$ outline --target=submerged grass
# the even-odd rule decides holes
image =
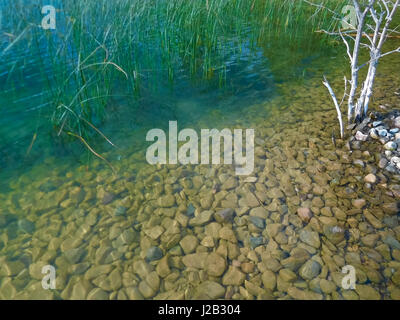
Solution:
[[[38,110],[47,109],[41,114],[48,114],[57,135],[64,138],[81,137],[86,143],[95,134],[108,140],[98,128],[104,119],[107,106],[113,98],[123,98],[134,103],[143,92],[167,85],[173,87],[178,78],[183,75],[198,81],[208,81],[220,86],[224,84],[231,59],[239,59],[244,49],[262,48],[265,55],[272,51],[292,52],[298,47],[309,53],[316,48],[329,45],[328,38],[315,33],[316,29],[333,29],[337,23],[326,10],[313,15],[315,9],[300,0],[219,0],[196,1],[178,0],[80,0],[56,0],[52,2],[57,9],[57,30],[42,30],[39,26],[42,16],[39,9],[49,1],[15,1],[11,7],[8,0],[0,0],[0,8],[8,20],[3,22],[0,46],[0,58],[2,65],[0,72],[0,82],[6,89],[2,92],[18,100],[21,89],[32,85],[32,78],[41,90],[41,104],[37,106]],[[304,56],[285,55],[272,71],[278,74]],[[332,9],[340,8],[349,1],[328,1]]]

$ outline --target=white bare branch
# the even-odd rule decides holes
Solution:
[[[344,130],[342,118],[341,110],[334,92],[328,81],[326,77],[324,75],[324,79],[323,83],[324,85],[328,90],[331,96],[335,106],[340,127],[340,133],[342,140],[344,136]]]
[[[382,53],[383,46],[388,37],[393,37],[397,38],[400,33],[398,30],[399,26],[393,29],[389,28],[395,14],[400,6],[400,0],[370,0],[366,1],[352,0],[353,5],[357,22],[356,26],[351,25],[349,29],[343,30],[339,28],[338,32],[324,30],[318,31],[331,35],[340,37],[346,48],[346,52],[350,62],[350,67],[351,77],[348,81],[345,77],[344,95],[339,105],[332,88],[325,77],[323,83],[327,88],[334,102],[338,115],[339,123],[341,119],[340,107],[346,97],[348,106],[347,115],[349,123],[353,121],[361,121],[366,116],[371,98],[378,65],[381,58],[394,53],[400,53],[400,48]],[[336,18],[341,16],[340,13],[328,8],[322,3],[314,3],[307,0],[302,0],[318,9],[318,11],[327,10]],[[359,58],[361,49],[367,49],[370,55],[370,59],[366,62],[360,65]],[[361,88],[359,88],[359,70],[368,65],[367,74],[362,83]],[[347,83],[350,87],[348,92]]]

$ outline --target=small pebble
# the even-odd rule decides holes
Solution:
[[[373,123],[373,127],[376,127],[381,125],[382,123],[382,121],[374,121]]]

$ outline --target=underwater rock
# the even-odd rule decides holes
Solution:
[[[187,208],[186,215],[189,217],[193,217],[195,213],[195,206],[194,208],[193,204],[190,203]]]
[[[153,246],[149,248],[146,253],[146,259],[151,262],[152,261],[158,260],[162,258],[163,257],[163,253],[161,249],[160,248],[156,246]]]
[[[321,271],[321,265],[317,262],[313,260],[308,260],[299,270],[299,274],[303,279],[307,280],[311,280],[318,276]]]
[[[375,139],[379,139],[379,135],[377,130],[374,128],[372,130],[371,128],[369,135],[370,133],[371,138]]]
[[[193,252],[194,252],[199,243],[197,237],[196,237],[192,235],[188,235],[184,237],[179,243],[183,250],[185,254],[189,254]]]
[[[111,193],[107,192],[104,192],[104,194],[102,198],[102,204],[105,205],[109,204],[110,203],[115,200],[115,195]]]
[[[205,263],[205,269],[208,274],[213,277],[218,277],[222,275],[225,271],[226,267],[226,260],[218,254],[214,252],[211,252],[207,257]]]
[[[393,151],[397,149],[397,144],[394,142],[390,141],[388,142],[384,145],[384,147],[385,149],[391,151]]]
[[[169,195],[161,196],[162,197],[158,198],[157,203],[159,207],[165,208],[169,208],[175,205],[175,197],[171,194],[167,194]]]
[[[225,288],[220,284],[216,282],[212,281],[205,281],[200,284],[196,289],[195,293],[194,294],[194,299],[208,300],[209,299],[213,300],[216,299],[223,298],[225,294]]]
[[[225,274],[222,279],[222,284],[226,286],[230,285],[235,286],[239,286],[243,284],[246,277],[247,276],[236,267],[230,266],[228,270]]]
[[[264,229],[265,225],[265,220],[261,218],[254,216],[250,216],[249,219],[250,222],[255,226],[260,229]]]
[[[368,174],[366,177],[365,175],[364,181],[368,183],[375,184],[377,180],[377,177],[373,174],[372,173]]]
[[[357,132],[355,136],[356,140],[361,141],[366,141],[368,137],[368,135],[364,134],[360,131],[357,131]]]
[[[219,223],[232,221],[232,220],[234,216],[234,210],[231,208],[225,208],[227,209],[220,210],[217,212],[216,212],[214,216],[216,221],[219,222]]]
[[[302,230],[300,233],[300,240],[309,245],[315,248],[319,248],[320,246],[320,239],[318,233],[313,231],[306,230]]]
[[[257,247],[262,245],[263,243],[264,245],[264,240],[262,236],[257,237],[253,237],[251,236],[249,240],[250,244],[250,247],[253,249],[257,248]]]
[[[352,200],[352,204],[355,208],[359,209],[363,208],[366,204],[366,200],[364,199],[354,199]]]
[[[303,207],[304,208],[299,208],[297,211],[297,213],[300,218],[303,222],[309,222],[313,215],[310,209],[309,208]]]
[[[116,216],[122,216],[126,214],[127,210],[128,209],[122,206],[119,206],[115,209],[114,214]]]
[[[201,226],[211,221],[213,215],[213,211],[203,211],[189,221],[189,225],[194,227],[199,226]]]
[[[232,243],[237,243],[237,240],[234,231],[228,227],[222,227],[219,231],[219,236],[220,238],[228,241]]]
[[[35,230],[35,224],[32,222],[26,219],[20,219],[18,222],[18,229],[23,232],[28,234],[32,234]]]
[[[328,239],[330,241],[334,244],[337,244],[344,240],[345,234],[344,229],[339,226],[335,225],[324,225],[323,229],[324,233],[324,234]]]
[[[299,300],[322,300],[323,297],[322,294],[306,290],[302,290],[295,287],[290,287],[287,291],[290,296],[294,299]]]
[[[381,296],[377,290],[372,287],[368,285],[357,284],[355,290],[360,297],[361,300],[380,300],[381,298]]]

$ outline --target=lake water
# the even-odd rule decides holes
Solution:
[[[332,143],[332,131],[338,138],[338,126],[331,100],[321,82],[322,75],[327,74],[335,88],[340,88],[346,65],[343,52],[336,48],[319,48],[313,51],[301,46],[278,51],[272,43],[253,45],[245,41],[225,56],[226,73],[222,85],[218,76],[205,81],[201,76],[190,77],[185,70],[177,71],[172,85],[162,76],[157,81],[143,81],[140,94],[135,99],[119,81],[115,82],[114,97],[108,102],[104,121],[99,122],[99,128],[117,147],[113,147],[100,137],[90,140],[91,146],[115,168],[115,174],[106,163],[89,152],[81,142],[60,139],[50,122],[54,107],[46,102],[46,70],[40,67],[39,57],[30,55],[28,43],[22,42],[1,57],[0,84],[0,299],[205,299],[400,299],[400,228],[396,194],[390,191],[399,188],[399,177],[378,168],[375,160],[379,150],[366,151],[366,146],[350,154],[341,141],[335,149]],[[251,176],[237,176],[233,165],[151,165],[146,162],[146,133],[153,128],[168,129],[168,121],[177,121],[180,129],[255,129],[255,170]],[[383,62],[378,76],[373,109],[384,103],[397,108],[400,102],[394,93],[400,85],[399,73],[393,73],[393,65],[399,64],[400,57],[392,56]],[[356,273],[356,290],[342,288],[342,270],[345,265],[353,266]],[[42,286],[43,266],[53,266],[56,273],[56,289],[45,290]],[[363,178],[371,171],[378,177],[379,183],[367,189]],[[8,76],[16,60],[26,62],[11,76],[25,79],[19,84]],[[305,222],[300,219],[298,210],[309,213],[311,219]],[[364,167],[353,166],[353,160],[363,160]],[[362,207],[354,206],[354,199],[364,199]],[[144,79],[152,78],[151,71],[143,71]]]

